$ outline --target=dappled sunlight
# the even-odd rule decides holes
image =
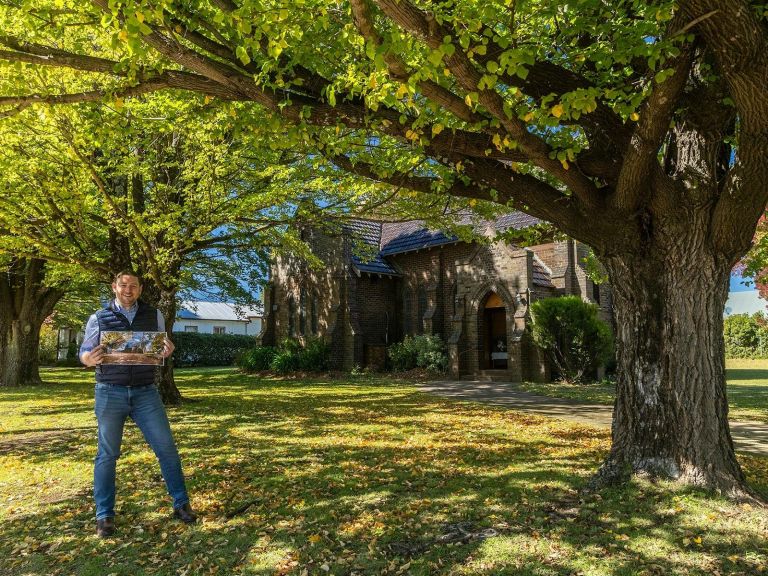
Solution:
[[[0,435],[0,573],[173,575],[214,573],[244,575],[306,574],[529,575],[750,574],[766,563],[767,514],[691,490],[640,481],[596,495],[578,493],[604,457],[610,441],[607,431],[479,404],[459,403],[422,394],[407,384],[379,378],[340,381],[267,379],[241,376],[231,370],[180,370],[176,378],[184,396],[196,400],[169,411],[195,508],[202,520],[192,528],[170,521],[171,508],[156,460],[134,425],[128,424],[118,469],[117,536],[109,545],[95,538],[90,490],[95,441],[90,374],[61,375],[63,397],[44,393],[45,409],[36,414],[33,398],[3,404],[12,421],[24,418],[26,432]],[[766,459],[750,457],[741,460],[750,478],[766,473]],[[34,432],[37,425],[46,430],[55,411],[68,417],[61,429]],[[0,403],[17,391],[0,391]]]

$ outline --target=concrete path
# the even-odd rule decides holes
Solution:
[[[502,405],[510,408],[599,427],[610,428],[612,417],[612,406],[582,403],[574,400],[545,397],[524,392],[511,383],[476,381],[436,381],[418,385],[420,389],[426,392],[459,400],[474,401]],[[731,421],[731,431],[737,451],[768,457],[768,425],[757,422],[745,421]]]

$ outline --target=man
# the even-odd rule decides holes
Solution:
[[[80,361],[87,366],[96,367],[95,410],[98,427],[98,449],[94,464],[94,496],[96,507],[96,532],[101,539],[114,534],[114,517],[116,462],[120,455],[123,430],[126,419],[130,416],[140,429],[158,458],[167,489],[173,500],[174,516],[189,525],[197,520],[190,506],[179,456],[156,384],[159,373],[158,367],[143,365],[103,365],[104,347],[100,342],[101,331],[165,331],[165,322],[161,313],[139,299],[143,288],[141,278],[133,271],[120,271],[114,278],[112,288],[115,298],[103,309],[92,315],[86,324],[85,335],[80,351]],[[162,356],[168,358],[174,350],[173,343],[166,336]]]

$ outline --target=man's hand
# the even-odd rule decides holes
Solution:
[[[168,358],[172,354],[175,349],[175,347],[171,340],[166,336],[164,340],[164,347],[161,355],[164,358]]]
[[[102,363],[104,354],[104,344],[100,344],[94,348],[90,351],[81,354],[80,359],[83,364],[90,367],[96,366]]]

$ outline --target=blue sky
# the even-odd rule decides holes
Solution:
[[[743,280],[740,274],[732,274],[730,280],[730,292],[736,292],[751,291],[755,290],[754,284],[747,286],[743,284]]]

